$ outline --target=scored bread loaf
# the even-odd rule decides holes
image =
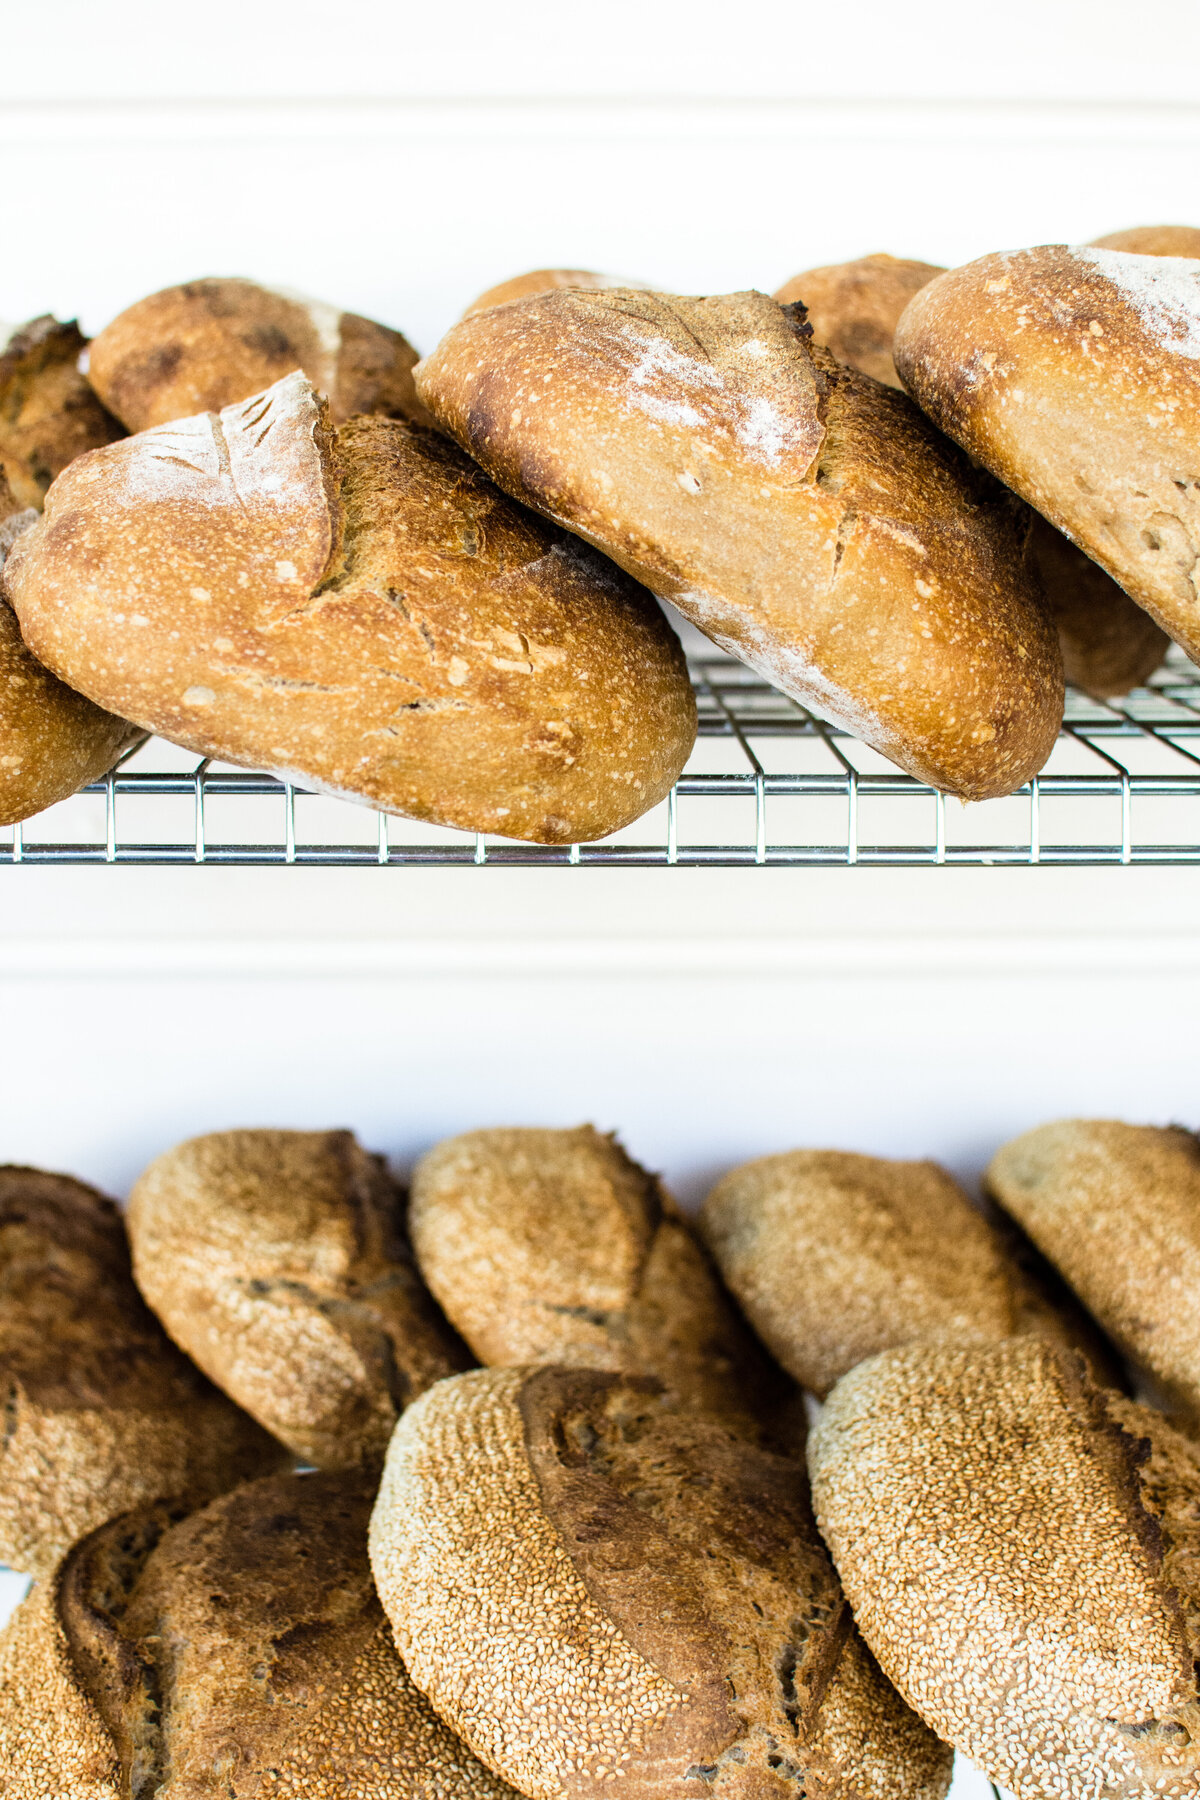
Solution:
[[[1129,228],[1091,240],[1091,246],[1143,255],[1176,256],[1193,259],[1200,258],[1200,229],[1187,226],[1161,225]]]
[[[1077,1800],[1085,1794],[1152,1800],[1200,1793],[1200,1577],[1200,1452],[1152,1411],[1092,1385],[1075,1359],[1032,1337],[990,1346],[913,1345],[870,1358],[837,1383],[808,1442],[815,1510],[861,1631],[889,1678],[934,1731],[1020,1800]]]
[[[538,269],[506,280],[483,292],[466,308],[461,316],[467,318],[478,312],[525,297],[562,288],[583,288],[597,290],[616,288],[638,288],[644,284],[591,271],[559,269]]]
[[[839,264],[816,267],[790,279],[773,296],[782,305],[803,302],[815,341],[828,349],[838,361],[869,375],[891,387],[900,388],[891,353],[895,325],[912,295],[944,269],[939,265],[877,253]]]
[[[654,600],[602,558],[513,505],[443,437],[401,421],[359,416],[333,434],[312,384],[296,373],[248,403],[132,437],[75,465],[51,488],[43,520],[20,538],[6,569],[6,586],[32,652],[75,688],[197,753],[265,769],[375,807],[451,826],[555,844],[598,838],[630,822],[665,797],[693,746],[697,712],[681,649]]]
[[[899,323],[893,352],[902,381],[935,423],[1075,541],[1190,654],[1200,655],[1200,612],[1196,582],[1197,546],[1200,542],[1200,467],[1195,445],[1200,424],[1200,261],[1099,248],[1052,245],[986,257],[939,277],[914,296]]]
[[[1200,1290],[1200,1140],[1180,1127],[1159,1128],[1099,1120],[1065,1120],[1042,1126],[1007,1143],[993,1157],[985,1176],[986,1189],[1054,1265],[1128,1357],[1193,1424],[1200,1424],[1200,1320],[1194,1298]]]
[[[34,1169],[0,1167],[0,1373],[6,1422],[0,1452],[0,1560],[25,1573],[46,1576],[71,1543],[116,1512],[161,1495],[184,1494],[197,1504],[282,1460],[279,1447],[179,1354],[147,1309],[133,1284],[124,1227],[113,1203],[80,1181]]]
[[[411,372],[418,355],[400,332],[328,304],[238,278],[215,278],[182,283],[140,300],[115,318],[90,345],[88,364],[89,381],[106,405],[134,432],[203,412],[217,412],[262,390],[299,369],[326,396],[335,425],[359,413],[381,413],[429,423],[415,396]]]
[[[887,1348],[928,1339],[998,1339],[1026,1331],[1087,1350],[1106,1378],[1113,1367],[1096,1330],[1068,1300],[1048,1305],[1043,1288],[945,1170],[933,1162],[904,1162],[838,1151],[801,1150],[760,1158],[728,1173],[708,1194],[701,1213],[701,1230],[722,1275],[759,1337],[794,1378],[820,1397],[861,1360]]]
[[[19,508],[39,507],[52,480],[77,457],[125,435],[121,424],[105,410],[77,365],[88,344],[75,322],[61,322],[46,314],[12,330],[0,324],[0,461]]]
[[[438,1310],[413,1266],[404,1220],[403,1197],[381,1159],[365,1152],[349,1131],[248,1130],[223,1131],[187,1141],[156,1159],[135,1183],[127,1214],[136,1280],[170,1334],[218,1384],[297,1454],[326,1469],[380,1462],[399,1412],[430,1384],[472,1362]]]
[[[1042,766],[1061,720],[1062,661],[1024,562],[1025,527],[1014,504],[937,436],[905,397],[843,366],[810,342],[801,313],[755,292],[699,299],[624,290],[563,289],[481,312],[455,325],[417,371],[418,392],[440,423],[506,490],[601,548],[727,650],[937,788],[970,798],[1009,793]]]
[[[515,1800],[443,1725],[405,1674],[371,1580],[365,1542],[373,1488],[361,1475],[283,1475],[248,1484],[189,1518],[171,1505],[149,1506],[111,1521],[75,1549],[55,1577],[26,1598],[0,1638],[0,1762],[5,1800],[245,1800],[338,1800],[366,1794],[373,1800]]]
[[[419,1162],[412,1177],[410,1224],[416,1257],[431,1290],[479,1360],[490,1365],[553,1363],[657,1376],[678,1400],[739,1423],[766,1422],[788,1402],[787,1383],[768,1363],[728,1300],[705,1251],[658,1179],[630,1158],[616,1139],[587,1126],[572,1130],[517,1128],[476,1130],[440,1143]]]
[[[533,1800],[651,1792],[661,1800],[806,1794],[814,1800],[938,1800],[949,1783],[949,1754],[904,1707],[863,1650],[812,1522],[802,1464],[760,1449],[705,1415],[664,1409],[655,1383],[596,1371],[546,1367],[471,1372],[440,1384],[408,1410],[393,1439],[369,1535],[377,1587],[408,1671],[439,1713],[483,1761]]]

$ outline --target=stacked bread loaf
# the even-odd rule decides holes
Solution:
[[[241,1800],[357,1794],[395,1800],[540,1800],[623,1791],[733,1800],[943,1800],[956,1747],[1022,1800],[1198,1795],[1200,1550],[1198,1141],[1182,1130],[1074,1120],[1033,1130],[996,1154],[981,1211],[939,1166],[815,1149],[773,1155],[729,1172],[707,1196],[698,1234],[655,1177],[595,1130],[481,1129],[436,1145],[415,1167],[410,1198],[347,1131],[227,1130],[177,1146],[144,1171],[124,1215],[82,1183],[28,1169],[0,1170],[0,1346],[10,1422],[0,1449],[0,1551],[39,1580],[0,1636],[0,1791],[16,1800]],[[806,1451],[802,1388],[817,1416]]]
[[[538,269],[482,293],[423,364],[400,332],[339,308],[233,277],[189,282],[134,303],[87,345],[76,326],[42,318],[6,336],[0,368],[0,823],[18,820],[77,789],[152,731],[192,750],[421,820],[550,844],[598,838],[629,824],[666,795],[695,741],[695,706],[680,647],[654,598],[669,601],[718,644],[933,787],[971,800],[1011,793],[1043,766],[1062,718],[1063,675],[1101,697],[1146,680],[1172,638],[1200,653],[1194,618],[1194,481],[1187,444],[1200,318],[1195,231],[1161,226],[1116,235],[1084,250],[1042,249],[949,270],[879,254],[797,275],[780,290],[688,299],[587,270]]]

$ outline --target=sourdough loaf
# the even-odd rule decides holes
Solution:
[[[1040,767],[1053,743],[1062,712],[1061,658],[1024,563],[1025,525],[1011,502],[939,437],[906,398],[837,363],[810,342],[799,312],[754,292],[696,300],[641,292],[568,289],[493,308],[455,325],[417,372],[418,391],[438,420],[508,491],[600,547],[719,643],[797,698],[852,730],[921,779],[969,799],[1008,793]]]
[[[299,369],[327,399],[335,425],[359,413],[379,413],[429,423],[415,397],[411,371],[418,357],[400,332],[329,304],[234,277],[190,281],[151,295],[122,312],[94,340],[89,350],[88,377],[105,404],[134,432],[204,412],[218,412],[257,393]]]
[[[637,287],[641,285],[620,277],[614,277],[591,271],[559,269],[539,269],[506,280],[480,294],[462,313],[464,318],[492,307],[530,296],[563,288],[582,288],[596,290]]]
[[[333,434],[310,382],[296,373],[248,403],[133,437],[77,464],[51,489],[43,521],[23,536],[11,555],[5,580],[27,643],[48,667],[92,698],[198,753],[265,769],[382,809],[461,828],[559,844],[601,837],[630,822],[666,795],[695,741],[695,705],[680,646],[651,597],[602,558],[514,506],[445,439],[402,421],[360,416]]]
[[[124,436],[122,425],[105,410],[78,367],[87,342],[74,321],[63,323],[46,314],[12,330],[0,324],[0,462],[19,507],[39,507],[52,480],[79,455]]]
[[[1156,1414],[1088,1382],[1078,1362],[1032,1337],[988,1347],[913,1345],[871,1358],[841,1379],[808,1443],[816,1515],[861,1630],[887,1675],[930,1727],[1020,1800],[1075,1800],[1087,1793],[1151,1800],[1200,1793],[1200,1687],[1200,1452]]]
[[[1200,229],[1186,226],[1160,225],[1129,228],[1091,240],[1092,246],[1142,255],[1175,256],[1192,259],[1200,258]]]
[[[791,278],[773,296],[782,305],[802,302],[816,342],[827,348],[837,360],[897,389],[901,386],[892,359],[892,342],[896,324],[911,296],[942,270],[941,266],[879,253],[838,264],[818,267]]]
[[[137,1283],[170,1334],[218,1384],[298,1455],[326,1469],[380,1462],[399,1412],[431,1383],[470,1364],[471,1359],[436,1307],[413,1265],[404,1222],[404,1199],[380,1159],[365,1152],[349,1131],[227,1130],[187,1141],[157,1159],[140,1177],[129,1199],[128,1224]]]
[[[862,1648],[810,1516],[802,1464],[761,1450],[702,1414],[664,1410],[654,1383],[593,1371],[544,1367],[477,1371],[440,1384],[409,1409],[396,1432],[370,1528],[371,1559],[380,1595],[411,1677],[479,1757],[532,1800],[568,1795],[751,1796],[761,1800],[803,1792],[814,1800],[936,1800],[949,1783],[949,1755],[898,1700]]]
[[[375,1800],[515,1800],[454,1738],[405,1675],[372,1584],[365,1539],[373,1489],[361,1476],[309,1474],[256,1480],[189,1518],[170,1505],[149,1506],[111,1521],[74,1550],[56,1576],[27,1598],[0,1637],[0,1778],[11,1800],[267,1800],[341,1800],[360,1794]]]
[[[66,1176],[20,1167],[0,1168],[0,1369],[6,1424],[0,1449],[0,1560],[23,1572],[45,1576],[75,1540],[118,1511],[157,1496],[184,1493],[196,1504],[281,1460],[279,1447],[175,1350],[144,1305],[133,1283],[124,1228],[114,1205],[94,1190]]]

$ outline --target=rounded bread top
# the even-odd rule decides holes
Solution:
[[[782,305],[803,302],[816,342],[827,347],[839,361],[893,387],[901,387],[892,358],[892,342],[897,321],[913,294],[943,270],[943,266],[877,253],[838,264],[821,266],[792,277],[773,296]]]
[[[1170,225],[1160,225],[1129,228],[1091,240],[1093,247],[1144,255],[1175,256],[1193,259],[1200,258],[1200,229],[1188,226]]]
[[[482,293],[463,311],[461,317],[466,318],[495,306],[556,289],[577,287],[595,290],[618,288],[636,289],[644,285],[627,279],[584,270],[562,269],[540,269],[507,279]]]
[[[359,413],[382,413],[428,422],[416,399],[411,372],[418,355],[400,332],[326,303],[240,278],[212,278],[183,283],[140,300],[120,314],[93,341],[89,349],[88,379],[105,404],[133,432],[221,409],[249,398],[298,369],[327,397],[335,424]]]
[[[106,411],[78,367],[88,343],[74,321],[61,322],[48,314],[8,331],[0,324],[0,462],[19,507],[40,507],[49,485],[76,457],[124,436],[122,425]]]
[[[1150,1798],[1200,1792],[1196,1658],[1200,1645],[1200,1590],[1195,1581],[1200,1464],[1197,1451],[1154,1414],[1088,1383],[1077,1363],[1031,1337],[992,1346],[911,1345],[867,1360],[838,1382],[809,1441],[815,1512],[866,1641],[902,1694],[934,1730],[1022,1800],[1066,1800],[1084,1790]]]

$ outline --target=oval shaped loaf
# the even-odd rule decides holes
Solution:
[[[1021,1800],[1077,1800],[1081,1794],[1118,1794],[1136,1800],[1200,1793],[1200,1705],[1196,1673],[1200,1642],[1200,1452],[1151,1411],[1088,1383],[1078,1362],[1031,1337],[989,1347],[908,1346],[861,1363],[835,1386],[808,1444],[815,1510],[863,1635],[894,1684],[931,1727]]]
[[[217,1793],[231,1800],[258,1800],[266,1794],[321,1800],[368,1794],[375,1800],[514,1800],[509,1790],[477,1762],[434,1714],[403,1670],[371,1581],[365,1538],[373,1490],[361,1476],[284,1475],[248,1484],[190,1518],[167,1506],[149,1507],[113,1520],[76,1548],[56,1576],[24,1601],[0,1638],[0,1748],[10,1800],[206,1800]]]
[[[1091,240],[1092,247],[1108,249],[1143,255],[1174,256],[1192,259],[1200,258],[1200,229],[1186,226],[1161,225],[1129,228]]]
[[[496,1366],[553,1362],[657,1377],[682,1402],[740,1422],[766,1422],[787,1400],[785,1381],[768,1363],[732,1307],[701,1244],[658,1180],[630,1158],[615,1139],[586,1126],[573,1130],[520,1128],[478,1130],[444,1141],[419,1161],[412,1178],[410,1224],[416,1257],[430,1288],[480,1361]]]
[[[838,361],[858,370],[891,387],[900,388],[891,353],[895,325],[912,295],[936,275],[944,272],[943,266],[876,253],[836,265],[821,266],[792,277],[773,296],[780,305],[803,303],[816,342],[827,348]]]
[[[820,1397],[860,1361],[884,1349],[929,1338],[1001,1338],[1028,1330],[1086,1351],[1106,1375],[1111,1365],[1096,1331],[1065,1295],[1055,1305],[999,1232],[976,1210],[949,1174],[935,1163],[898,1161],[838,1151],[800,1150],[759,1159],[731,1171],[710,1192],[701,1211],[700,1228],[726,1283],[764,1343],[794,1378]]]
[[[49,493],[45,518],[17,541],[5,577],[26,641],[47,667],[95,700],[202,754],[268,769],[379,808],[462,828],[557,844],[601,837],[630,822],[666,795],[695,741],[695,705],[680,646],[652,598],[601,558],[512,505],[449,443],[402,421],[358,417],[331,438],[313,387],[298,373],[244,405],[138,435],[74,465]]]
[[[996,1153],[985,1175],[988,1193],[1010,1214],[1089,1307],[1115,1342],[1193,1422],[1200,1421],[1200,1317],[1195,1298],[1200,1289],[1200,1141],[1180,1127],[1157,1128],[1110,1121],[1068,1120],[1045,1125],[1013,1140]]]
[[[538,269],[506,280],[483,292],[466,308],[461,316],[467,318],[478,312],[528,296],[561,289],[578,287],[596,290],[616,288],[639,288],[642,284],[592,271],[557,269]]]
[[[908,401],[811,347],[800,315],[755,292],[699,300],[624,290],[594,293],[575,288],[537,296],[461,320],[417,370],[418,391],[439,422],[506,490],[597,545],[717,642],[794,697],[854,732],[922,780],[969,799],[1008,793],[1041,767],[1061,722],[1062,662],[1024,561],[1025,528],[1015,508],[941,439]]]
[[[757,1448],[709,1418],[664,1410],[654,1384],[596,1371],[547,1368],[478,1371],[438,1385],[408,1411],[393,1440],[370,1531],[371,1564],[402,1655],[416,1684],[480,1758],[533,1800],[563,1795],[653,1793],[662,1797],[806,1795],[881,1800],[944,1794],[950,1759],[881,1679],[849,1624],[833,1571],[810,1519],[802,1465]]]
[[[179,1354],[146,1308],[133,1283],[123,1223],[112,1201],[72,1178],[21,1167],[0,1167],[0,1380],[6,1423],[0,1450],[0,1560],[23,1572],[44,1577],[74,1541],[117,1512],[145,1500],[182,1493],[197,1504],[282,1460],[279,1447]]]
[[[404,1223],[403,1198],[379,1158],[367,1154],[347,1131],[232,1130],[188,1140],[151,1163],[133,1188],[127,1214],[137,1284],[171,1335],[221,1387],[301,1457],[327,1469],[381,1461],[398,1413],[431,1383],[470,1364],[470,1357],[442,1317],[413,1266]]]
[[[1200,605],[1195,579],[1200,538],[1200,261],[1053,245],[985,257],[938,278],[914,297],[898,325],[893,354],[904,385],[936,423],[1092,556],[1190,654],[1200,654]]]
[[[77,365],[88,344],[74,321],[62,322],[46,314],[10,330],[0,324],[0,462],[19,508],[40,507],[50,484],[77,456],[124,436],[120,422],[106,412]]]
[[[246,399],[299,369],[326,397],[336,425],[359,413],[381,413],[429,423],[416,397],[411,373],[418,354],[400,332],[337,307],[240,278],[210,278],[179,284],[138,301],[115,318],[91,343],[88,362],[89,381],[106,405],[135,433],[198,413],[215,412]]]

